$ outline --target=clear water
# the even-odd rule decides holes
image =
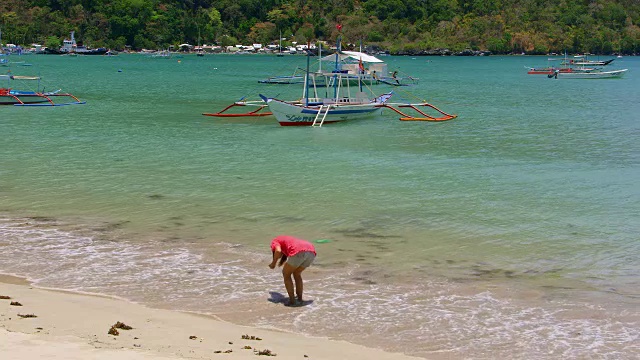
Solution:
[[[24,56],[33,67],[10,69],[16,75],[42,75],[47,90],[61,88],[87,101],[87,105],[52,108],[0,107],[0,271],[28,276],[40,286],[109,294],[158,307],[214,314],[229,321],[331,337],[428,358],[585,358],[634,359],[640,351],[640,260],[640,142],[640,81],[640,59],[616,59],[614,67],[630,69],[623,79],[580,80],[548,79],[543,75],[527,75],[524,66],[543,66],[547,58],[527,57],[386,57],[389,67],[421,79],[418,86],[396,89],[395,101],[424,99],[460,118],[446,123],[401,122],[389,111],[379,118],[315,128],[284,128],[270,118],[227,120],[202,116],[245,96],[256,99],[258,93],[286,98],[299,94],[300,87],[257,84],[263,77],[292,74],[295,67],[304,67],[305,58],[231,55],[153,59],[136,54],[111,57]],[[273,304],[285,294],[279,273],[268,269],[270,239],[280,233],[331,241],[317,244],[317,263],[305,273],[308,306],[292,309]]]

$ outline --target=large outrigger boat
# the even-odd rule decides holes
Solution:
[[[381,113],[384,108],[394,111],[400,115],[400,120],[407,121],[445,121],[453,119],[458,116],[446,113],[426,101],[418,103],[391,103],[390,100],[395,93],[392,91],[375,95],[362,79],[353,86],[351,74],[343,69],[340,59],[340,36],[338,38],[333,71],[327,72],[309,72],[311,54],[307,54],[307,67],[304,77],[304,84],[301,98],[287,101],[259,94],[263,102],[241,100],[230,105],[218,113],[206,113],[202,115],[218,117],[242,117],[265,116],[274,115],[281,126],[307,126],[320,127],[325,124],[372,117]],[[252,107],[256,110],[243,113],[226,112],[235,107]],[[419,115],[414,116],[407,114],[408,109],[415,111]],[[270,111],[266,111],[267,106]]]
[[[79,100],[76,96],[69,93],[63,93],[60,89],[55,91],[44,92],[44,90],[40,91],[40,87],[39,83],[42,78],[35,76],[26,76],[4,75],[0,75],[0,81],[7,81],[9,86],[0,88],[0,105],[29,106],[54,106],[75,105],[84,104],[87,102]],[[37,81],[38,83],[37,90],[16,90],[10,87],[9,84],[14,80]],[[59,99],[70,99],[72,101],[60,102]]]

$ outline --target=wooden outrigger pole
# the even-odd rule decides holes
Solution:
[[[242,101],[244,98],[239,101],[233,103],[222,110],[216,113],[203,113],[202,115],[208,116],[219,117],[256,117],[269,116],[273,114],[270,112],[259,112],[268,106],[267,104],[262,101]],[[256,110],[244,113],[224,113],[228,110],[238,106],[254,106],[258,107]]]
[[[378,107],[384,108],[388,108],[392,110],[401,115],[399,120],[404,121],[430,121],[434,122],[451,120],[457,118],[457,115],[448,114],[431,104],[424,102],[426,103],[414,104],[395,104],[391,103],[378,105]],[[418,106],[432,108],[444,116],[434,117],[419,109]],[[405,113],[394,107],[393,104],[399,108],[411,108],[423,116],[412,116]]]
[[[85,104],[86,102],[80,100],[72,94],[66,93],[27,93],[21,92],[23,93],[5,94],[0,94],[2,95],[12,97],[18,102],[12,105],[16,106],[57,106],[74,105]],[[23,102],[19,97],[28,97],[33,98],[35,97],[44,99],[46,102],[39,103],[35,103]],[[75,100],[74,102],[60,103],[55,103],[50,97],[69,97]]]

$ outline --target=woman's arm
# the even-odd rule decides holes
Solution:
[[[270,265],[268,266],[272,269],[274,269],[276,265],[276,264],[281,257],[282,256],[281,247],[277,245],[273,254],[273,259]]]

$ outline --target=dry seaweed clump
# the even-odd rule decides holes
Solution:
[[[117,329],[129,330],[133,329],[132,327],[125,324],[119,321],[112,326],[113,327]]]
[[[9,296],[4,295],[0,295],[0,299],[7,300],[12,298]]]
[[[193,335],[189,336],[189,339],[194,340],[198,339],[197,338],[197,336]]]
[[[129,330],[133,329],[132,327],[123,323],[119,321],[118,321],[113,325],[112,325],[108,332],[109,335],[118,336],[119,334],[118,328],[119,329],[125,330]]]
[[[255,355],[266,356],[277,356],[277,354],[272,352],[272,351],[268,349],[264,349],[264,350],[257,351],[259,350],[254,350],[255,354]]]
[[[35,318],[38,317],[34,314],[17,314],[19,317],[24,318]]]
[[[242,335],[242,339],[249,340],[262,340],[262,339],[258,337],[251,335],[253,336],[248,335],[244,334],[246,335]]]
[[[10,305],[15,306],[23,306],[20,302],[14,301],[13,300],[10,304]]]

